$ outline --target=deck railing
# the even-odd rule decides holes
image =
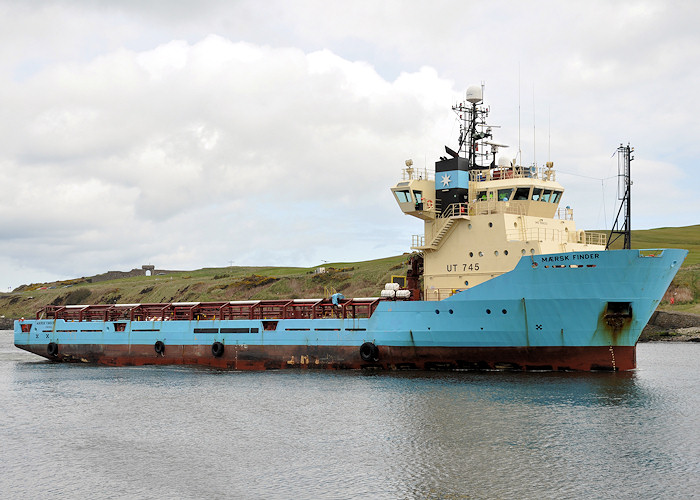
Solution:
[[[497,167],[492,169],[476,170],[469,171],[469,180],[473,182],[482,182],[494,180],[521,178],[528,178],[549,180],[554,181],[556,176],[553,168],[533,166],[528,167],[518,166]]]
[[[414,167],[410,167],[402,169],[402,181],[417,180],[434,180],[434,171],[426,169],[427,167],[420,168]]]
[[[382,298],[356,298],[354,299],[341,299],[335,306],[330,299],[230,301],[226,302],[160,303],[138,304],[108,304],[69,306],[46,306],[37,312],[36,319],[60,319],[70,321],[170,321],[176,320],[193,321],[201,320],[276,319],[367,318],[371,316]]]
[[[558,228],[538,227],[532,227],[524,229],[511,229],[506,231],[506,237],[508,241],[535,241],[559,243],[574,243],[592,245],[605,245],[607,237],[604,233],[594,233],[583,231],[566,231]]]

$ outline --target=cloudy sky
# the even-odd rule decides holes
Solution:
[[[30,282],[85,276],[110,270],[127,270],[149,263],[168,270],[235,265],[315,265],[327,261],[356,261],[408,252],[412,234],[422,233],[421,221],[402,215],[389,193],[406,159],[431,167],[446,145],[455,146],[458,127],[450,108],[470,85],[484,82],[491,123],[499,126],[495,139],[511,146],[502,153],[513,158],[521,144],[523,164],[553,160],[566,191],[562,204],[572,206],[580,228],[610,228],[616,211],[616,146],[629,142],[636,148],[633,169],[633,229],[700,224],[700,185],[695,164],[700,156],[700,4],[688,1],[614,1],[547,2],[447,0],[428,1],[236,0],[0,1],[0,292]]]

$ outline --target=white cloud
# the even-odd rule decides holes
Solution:
[[[699,8],[690,3],[638,2],[628,4],[521,2],[407,4],[403,2],[281,2],[124,2],[106,7],[78,2],[0,2],[0,92],[4,99],[0,130],[0,175],[6,188],[0,200],[0,288],[38,277],[70,277],[152,263],[160,267],[183,268],[236,264],[312,265],[322,260],[354,260],[391,255],[408,249],[411,234],[421,232],[420,222],[402,217],[388,192],[406,158],[431,167],[445,144],[455,145],[457,129],[450,107],[467,86],[485,80],[492,124],[501,125],[498,140],[512,145],[502,153],[514,157],[520,141],[524,163],[554,159],[580,226],[595,229],[611,223],[616,163],[610,156],[621,141],[636,145],[633,227],[698,224],[694,163],[700,152],[698,144],[700,99],[694,89],[700,70],[687,63],[700,57],[700,38],[695,31]]]
[[[193,45],[176,41],[142,53],[118,50],[82,64],[49,66],[12,90],[14,98],[25,103],[51,92],[52,96],[16,112],[15,146],[6,151],[2,171],[14,188],[0,205],[9,216],[0,222],[0,231],[27,243],[8,246],[8,258],[18,262],[33,260],[37,268],[64,276],[88,274],[114,268],[130,267],[158,257],[162,267],[222,265],[234,254],[239,263],[281,263],[288,257],[301,265],[313,265],[314,245],[329,258],[351,260],[363,253],[368,257],[379,255],[361,249],[366,232],[382,231],[383,218],[394,209],[388,192],[407,149],[434,147],[436,136],[414,137],[426,121],[437,122],[434,98],[450,88],[434,71],[424,70],[415,75],[402,75],[395,83],[384,80],[366,63],[352,63],[326,51],[305,54],[298,50],[254,46],[210,36]],[[407,247],[408,239],[392,246],[391,253]]]

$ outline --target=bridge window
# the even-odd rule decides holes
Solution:
[[[415,199],[415,203],[418,204],[423,202],[422,197],[422,192],[420,191],[415,191],[413,192]]]
[[[543,188],[538,188],[534,187],[532,193],[532,200],[535,201],[539,201],[541,198],[543,190]]]
[[[513,200],[529,200],[530,187],[521,187],[517,188]]]
[[[499,189],[498,192],[498,201],[508,201],[513,191],[512,187],[507,189]]]
[[[486,201],[487,199],[487,191],[479,191],[476,196],[476,201]]]
[[[407,191],[395,191],[395,194],[397,198],[400,203],[406,203],[411,201],[410,198],[409,191],[405,190]]]
[[[550,201],[551,193],[552,195],[552,190],[546,190],[542,196],[541,201],[548,202]]]
[[[552,197],[550,201],[553,203],[558,203],[561,197],[562,193],[563,192],[558,191],[554,191]]]

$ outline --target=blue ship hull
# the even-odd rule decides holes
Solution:
[[[686,256],[686,250],[666,249],[656,252],[633,250],[564,253],[523,257],[513,270],[441,301],[381,301],[367,318],[246,319],[138,320],[119,321],[47,319],[16,321],[14,332],[15,346],[52,360],[95,363],[118,366],[154,364],[188,364],[230,369],[332,368],[423,369],[626,370],[635,368],[635,345],[643,329]]]

